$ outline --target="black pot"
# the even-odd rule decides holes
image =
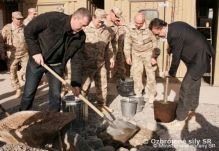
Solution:
[[[119,79],[118,81],[117,90],[120,95],[124,97],[127,97],[135,95],[134,92],[134,82],[132,78],[125,78],[125,80]]]

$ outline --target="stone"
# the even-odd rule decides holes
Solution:
[[[115,151],[114,147],[110,146],[105,146],[101,148],[96,151]]]
[[[130,144],[135,147],[143,145],[144,143],[149,141],[153,136],[154,132],[148,129],[144,128],[145,129],[142,129],[131,139],[129,141]]]
[[[96,150],[100,148],[104,147],[104,145],[101,139],[95,136],[91,136],[93,137],[88,137],[86,140],[87,144],[92,148]]]
[[[129,151],[129,150],[123,147],[121,147],[116,151]]]

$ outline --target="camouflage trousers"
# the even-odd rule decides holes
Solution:
[[[16,89],[20,89],[21,87],[20,82],[19,84],[19,79],[23,79],[25,76],[26,68],[28,60],[28,56],[26,55],[20,58],[10,58],[9,62],[10,72],[10,76],[12,87]],[[20,78],[18,78],[18,68],[19,64],[21,65],[21,69],[19,70],[20,74],[19,73]]]
[[[95,84],[96,96],[98,105],[104,105],[106,104],[107,92],[107,71],[105,66],[104,65],[98,69],[94,70],[96,69],[89,70],[91,69],[85,69],[82,77],[82,89],[83,93],[82,94],[87,96],[89,92],[89,90],[92,82],[93,80]]]
[[[115,68],[113,70],[113,76],[116,78],[121,79],[119,78],[124,78],[126,77],[126,73],[125,60],[124,53],[121,51],[119,51],[116,56]]]
[[[144,71],[146,74],[146,86],[147,90],[145,91],[149,94],[146,95],[150,98],[148,99],[154,99],[154,98],[156,94],[156,85],[155,72],[157,68],[157,66],[152,66],[151,63],[151,56],[149,53],[147,56],[141,57],[143,56],[138,56],[132,55],[132,59],[131,74],[132,78],[133,76],[134,84],[134,90],[136,95],[138,96],[142,96],[142,91],[143,91],[145,86],[144,83],[144,75],[145,77]]]

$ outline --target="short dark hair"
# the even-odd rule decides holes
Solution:
[[[72,14],[73,18],[74,16],[82,19],[83,17],[87,17],[90,23],[91,19],[92,21],[92,16],[90,12],[87,8],[82,7],[78,9]]]
[[[149,25],[149,29],[152,30],[152,28],[157,28],[157,29],[161,28],[168,25],[167,24],[165,21],[164,21],[158,18],[154,18],[153,21],[152,19]]]

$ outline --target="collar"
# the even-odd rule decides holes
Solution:
[[[71,25],[71,17],[73,16],[69,16],[66,20],[64,27],[65,31],[64,29],[65,33],[67,33],[67,35],[73,35],[77,37],[79,37],[79,33],[81,32],[76,32],[72,30]]]
[[[24,26],[23,25],[19,27],[16,27],[12,21],[11,26],[12,31],[13,30],[20,29]]]
[[[65,28],[65,32],[69,33],[73,33],[73,31],[71,27],[71,17],[73,16],[69,16],[66,20],[64,27]]]
[[[168,24],[165,28],[166,32],[165,38],[167,39],[168,31]]]
[[[141,30],[145,30],[147,27],[146,28],[146,23],[144,23],[142,27],[139,29],[137,29],[134,22],[132,23],[131,23],[130,27],[133,29]]]

